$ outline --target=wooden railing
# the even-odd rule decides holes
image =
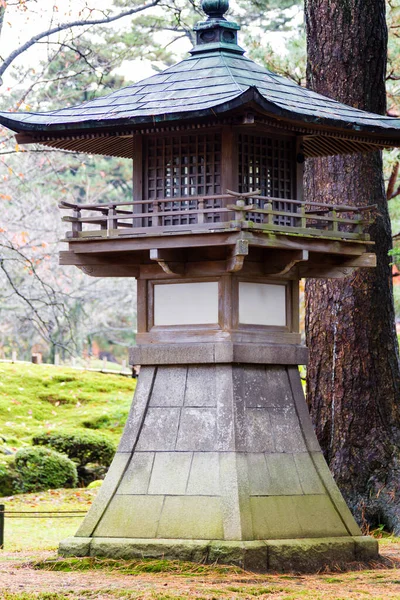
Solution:
[[[245,194],[230,192],[224,195],[196,197],[172,198],[115,203],[82,205],[65,202],[60,202],[60,209],[72,210],[72,215],[63,217],[63,221],[71,223],[71,231],[67,232],[67,238],[96,237],[116,237],[125,235],[152,235],[158,233],[185,230],[206,230],[241,228],[289,234],[310,235],[329,238],[365,240],[369,239],[367,228],[373,221],[373,216],[376,206],[355,207],[343,205],[329,205],[317,202],[303,202],[298,200],[260,196],[257,192]]]

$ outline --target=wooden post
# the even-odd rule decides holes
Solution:
[[[241,210],[236,212],[240,213],[239,214],[237,219],[239,223],[241,223],[245,221],[245,211],[243,210]],[[236,202],[236,206],[243,208],[245,207],[245,201],[243,200],[237,200]]]
[[[107,230],[108,226],[108,220],[106,220],[102,222],[100,226],[101,230]],[[105,210],[101,211],[101,213],[104,217],[108,217],[108,210]]]
[[[358,217],[358,219],[355,219],[355,222],[354,233],[357,233],[359,238],[362,239],[364,231],[364,227],[365,221],[363,216],[359,212]]]
[[[72,237],[79,237],[79,233],[82,232],[82,223],[78,221],[73,221],[72,224]],[[73,210],[73,212],[72,216],[77,219],[81,219],[81,209],[77,208]]]
[[[272,222],[272,215],[269,213],[271,212],[273,207],[271,202],[267,202],[264,206],[264,209],[268,211],[268,213],[266,214],[264,214],[264,218],[263,222],[267,224],[271,224]]]
[[[329,216],[333,219],[331,226],[331,230],[334,232],[338,232],[337,211],[336,213],[336,210],[333,210],[329,212]]]
[[[305,159],[304,154],[303,136],[296,136],[296,146],[295,150],[296,154],[296,183],[295,194],[294,198],[303,202],[304,200],[304,163]],[[298,212],[302,213],[302,218],[304,214],[304,205],[299,205],[293,204],[292,207],[291,212]],[[300,222],[302,228],[306,229],[306,219],[301,218]],[[292,218],[292,224],[299,224],[299,219]]]
[[[14,349],[12,352],[12,356],[11,360],[14,364],[17,360],[17,353]]]
[[[238,153],[236,139],[236,135],[232,127],[227,125],[223,127],[221,139],[222,143],[221,150],[221,193],[226,195],[226,190],[238,190]],[[229,221],[229,213],[224,211],[221,215],[221,221]],[[221,207],[224,207],[224,203],[227,200],[221,200]]]
[[[153,212],[154,216],[152,219],[152,226],[161,226],[162,224],[162,217],[157,215],[157,214],[160,210],[159,204],[159,200],[155,198],[152,202]]]
[[[300,204],[301,222],[301,227],[302,229],[306,229],[307,225],[306,209],[304,204],[302,204],[301,206]]]
[[[303,183],[304,173],[304,160],[303,136],[297,136],[296,139],[296,194],[295,198],[298,200],[303,201],[304,197],[304,187]]]
[[[107,368],[107,358],[105,357],[103,357],[102,362],[103,363],[102,370],[104,370],[104,372]]]
[[[197,223],[199,224],[204,223],[205,219],[204,218],[204,204],[205,206],[204,198],[199,198],[198,201],[198,209],[199,211],[197,217]]]
[[[4,504],[0,504],[0,549],[4,549],[4,529],[5,511],[5,506]]]
[[[137,284],[137,333],[139,334],[147,332],[148,318],[148,289],[147,280],[143,279],[138,279]]]
[[[142,201],[144,192],[143,177],[143,136],[140,134],[134,134],[133,137],[133,201]],[[135,204],[133,207],[133,213],[148,212],[143,210],[143,204]],[[137,218],[133,218],[133,227],[142,227],[144,224],[143,219]]]
[[[114,205],[109,208],[108,212],[107,225],[108,235],[109,237],[112,231],[117,229],[118,227],[118,221],[116,217],[116,212],[115,205]]]

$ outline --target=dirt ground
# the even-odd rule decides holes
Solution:
[[[381,552],[384,559],[372,568],[359,570],[327,572],[314,575],[278,574],[257,575],[236,569],[223,573],[211,568],[209,573],[198,574],[189,572],[173,573],[164,572],[129,575],[104,570],[68,571],[36,570],[33,562],[56,558],[55,552],[29,553],[2,553],[0,565],[0,599],[5,600],[86,600],[90,599],[111,600],[118,598],[173,600],[171,599],[234,599],[269,598],[289,600],[303,599],[324,600],[343,600],[363,598],[386,599],[400,599],[400,544],[384,542]]]

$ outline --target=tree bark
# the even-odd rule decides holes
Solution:
[[[341,156],[307,160],[305,177],[306,199],[353,205],[377,204],[377,220],[370,230],[371,238],[375,241],[378,265],[376,269],[361,269],[343,281],[307,280],[306,285],[306,338],[310,351],[307,386],[307,396],[311,414],[320,443],[332,472],[346,500],[359,523],[366,528],[382,524],[400,534],[400,375],[398,346],[395,328],[391,271],[388,252],[391,247],[391,229],[383,181],[381,152],[364,155]],[[308,86],[316,91],[358,108],[384,114],[386,107],[385,81],[387,48],[387,30],[385,18],[385,0],[305,0],[308,53],[307,76]]]

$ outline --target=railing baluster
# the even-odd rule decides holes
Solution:
[[[117,205],[113,205],[109,208],[108,213],[107,224],[108,234],[109,236],[111,232],[111,231],[117,229],[118,229],[118,221],[116,217],[116,210],[115,206]]]
[[[302,204],[300,207],[300,220],[302,230],[307,228],[307,221],[306,208],[305,204]]]
[[[272,224],[272,216],[270,212],[271,211],[272,211],[273,206],[271,202],[269,202],[264,205],[264,209],[268,211],[268,213],[264,215],[264,218],[263,222],[269,225],[270,224]]]
[[[107,230],[108,226],[108,210],[103,210],[105,211],[101,211],[101,213],[105,218],[106,216],[106,220],[103,221],[100,226],[101,230]]]
[[[160,212],[159,200],[155,198],[152,202],[152,211],[154,215],[154,218],[152,218],[152,226],[161,226],[162,224],[162,217],[157,215],[158,212]]]
[[[245,221],[245,211],[243,210],[239,210],[238,222],[241,223]],[[240,199],[236,201],[236,206],[243,208],[245,207],[245,201]]]
[[[144,206],[142,201],[136,201],[133,205],[133,209],[132,211],[135,216],[132,220],[132,227],[135,228],[143,227],[143,223],[144,219],[140,217],[140,213],[146,212],[144,210]]]
[[[360,239],[365,232],[364,229],[365,229],[364,226],[366,223],[366,222],[360,214],[358,219],[355,222],[356,224],[354,228],[354,233],[356,233],[359,235]]]
[[[82,222],[76,221],[72,223],[72,237],[79,237],[79,233],[82,232]],[[75,218],[80,219],[81,217],[81,209],[77,208],[73,210],[73,212],[72,216]]]
[[[60,202],[60,208],[72,211],[72,217],[64,217],[65,221],[71,222],[71,230],[67,233],[67,237],[74,238],[94,236],[97,228],[107,231],[107,236],[115,236],[127,223],[133,234],[144,227],[144,233],[151,233],[151,227],[157,227],[173,218],[176,225],[192,223],[206,230],[215,222],[224,221],[225,216],[232,226],[245,225],[248,220],[253,222],[254,227],[263,224],[266,230],[298,233],[312,229],[315,234],[327,237],[348,239],[370,239],[366,231],[370,221],[365,216],[374,206],[358,208],[313,202],[304,203],[298,200],[284,199],[262,196],[255,192],[243,193],[230,192],[226,195],[210,195],[179,198],[168,198],[148,199],[131,202],[79,205],[64,202]],[[131,207],[124,211],[124,206]]]
[[[204,198],[199,198],[198,201],[198,208],[197,223],[204,223],[205,221],[205,216],[204,212],[205,204]]]
[[[333,210],[328,213],[330,218],[332,218],[332,221],[331,230],[336,233],[338,230],[337,211],[335,210]]]

